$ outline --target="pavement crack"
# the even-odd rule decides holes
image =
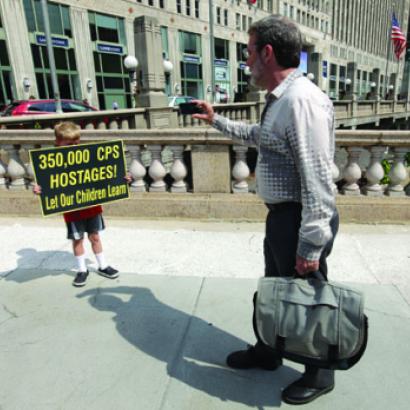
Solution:
[[[393,314],[375,309],[367,308],[364,310],[380,314],[384,316],[390,317],[410,320],[410,316],[405,316],[397,314]]]
[[[12,318],[18,318],[19,316],[14,312],[9,309],[6,305],[2,304],[2,306],[5,312],[7,312],[11,317]]]

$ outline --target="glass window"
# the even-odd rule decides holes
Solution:
[[[120,42],[119,41],[119,34],[117,28],[117,18],[100,14],[96,14],[95,19],[97,30],[98,40],[116,43]]]
[[[186,0],[186,13],[187,15],[191,15],[191,4],[190,0]]]
[[[71,24],[70,22],[69,9],[68,7],[61,7],[62,18],[63,22],[63,34],[69,37],[72,37]]]
[[[199,0],[195,0],[195,17],[198,18],[199,18]]]
[[[181,0],[176,0],[177,13],[181,14],[182,13],[182,9]]]
[[[103,72],[108,73],[106,72],[113,73],[122,73],[122,61],[121,56],[114,54],[107,54],[101,53],[102,69]]]
[[[228,26],[228,10],[226,9],[224,9],[224,25],[227,26]]]
[[[167,27],[162,26],[160,27],[161,37],[162,49],[164,57],[167,58],[168,58],[168,54],[169,50],[168,45],[168,31]]]
[[[50,25],[50,29],[52,33],[57,34],[63,34],[63,27],[60,12],[59,5],[52,3],[48,3],[48,9]]]
[[[6,44],[4,40],[0,40],[0,65],[4,66],[8,66],[10,65],[8,56]]]
[[[124,89],[123,78],[119,77],[114,77],[104,76],[104,85],[106,89]]]
[[[225,59],[229,60],[229,44],[228,40],[224,40],[219,38],[215,38],[215,58],[221,59]]]
[[[26,21],[28,26],[28,30],[31,32],[36,31],[36,24],[34,11],[33,6],[31,0],[24,0],[23,6],[25,11]]]
[[[221,9],[220,7],[216,7],[216,22],[217,24],[221,24]]]
[[[68,69],[68,65],[66,57],[66,50],[62,48],[60,48],[54,47],[54,53],[56,68],[57,69],[67,70]]]
[[[182,50],[181,50],[183,53],[194,54],[200,55],[201,49],[200,51],[200,46],[199,42],[200,36],[194,33],[184,32],[180,32],[181,34],[181,44]]]

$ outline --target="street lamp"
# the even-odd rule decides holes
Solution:
[[[136,70],[138,66],[138,61],[136,57],[132,55],[128,55],[124,60],[124,65],[127,70],[129,73],[130,84],[131,90],[131,95],[133,96],[132,105],[134,108],[135,106],[135,100],[137,88],[137,85]]]
[[[308,73],[307,76],[308,79],[313,82],[315,78],[315,75],[312,73]]]
[[[165,82],[167,95],[172,93],[171,88],[171,83],[170,79],[171,73],[173,70],[173,65],[168,59],[164,59],[163,61],[163,65],[165,76]]]
[[[376,82],[371,82],[370,86],[371,88],[375,88],[376,86]]]

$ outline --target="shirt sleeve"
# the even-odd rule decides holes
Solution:
[[[304,99],[298,99],[290,107],[290,116],[286,131],[294,160],[300,176],[302,209],[302,217],[297,250],[298,255],[308,260],[314,261],[319,260],[321,252],[326,244],[332,237],[332,232],[330,226],[330,220],[335,210],[335,200],[333,190],[332,169],[334,146],[334,139],[332,135],[334,131],[333,109],[331,106],[316,104]]]
[[[242,122],[233,121],[220,115],[215,114],[212,126],[223,133],[224,135],[228,136],[237,142],[247,145],[256,145],[259,143],[260,125],[258,124],[249,125]]]

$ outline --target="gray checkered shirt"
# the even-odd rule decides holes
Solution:
[[[213,126],[237,142],[257,146],[258,154],[256,174],[258,195],[267,203],[277,203],[287,201],[302,202],[302,218],[297,251],[298,255],[309,260],[318,260],[324,246],[332,236],[329,222],[335,211],[335,201],[332,185],[332,168],[335,142],[334,131],[334,115],[332,102],[320,89],[304,76],[299,70],[295,70],[266,97],[267,102],[260,123],[252,125],[236,122],[215,114]]]

